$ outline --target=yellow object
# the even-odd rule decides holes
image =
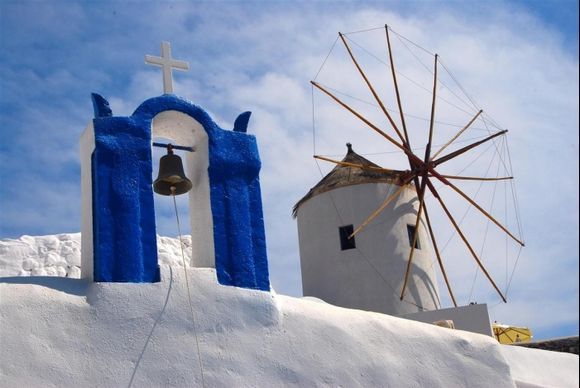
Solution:
[[[519,327],[501,324],[497,323],[493,323],[492,326],[494,335],[497,340],[502,344],[509,344],[521,342],[529,342],[533,337],[532,333],[530,329],[526,327]]]

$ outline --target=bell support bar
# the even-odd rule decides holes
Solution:
[[[190,152],[194,152],[195,150],[195,148],[194,147],[190,147],[184,146],[174,145],[170,143],[168,144],[166,144],[154,142],[151,144],[156,147],[167,148],[170,146],[173,149],[181,150]]]

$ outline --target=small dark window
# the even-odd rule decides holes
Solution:
[[[409,245],[411,248],[413,240],[415,232],[415,226],[413,225],[409,225],[408,223],[407,228],[408,235],[409,241]],[[417,235],[417,238],[415,244],[415,249],[421,249],[420,241],[419,239],[419,235]]]
[[[353,237],[349,239],[349,237],[353,232],[353,225],[351,224],[352,225],[348,225],[340,227],[339,228],[340,242],[341,246],[341,250],[345,250],[352,249],[356,248],[355,239],[354,235]]]

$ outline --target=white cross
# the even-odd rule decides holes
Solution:
[[[171,52],[170,43],[165,41],[161,43],[161,57],[159,57],[148,55],[145,56],[145,63],[153,65],[162,67],[163,71],[163,77],[164,93],[169,94],[173,93],[172,78],[172,68],[183,70],[189,70],[189,63],[184,61],[176,60],[171,58]]]

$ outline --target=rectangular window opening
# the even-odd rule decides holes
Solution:
[[[411,247],[412,245],[415,232],[415,227],[416,226],[407,224],[407,229],[409,241],[409,246]],[[415,244],[415,249],[419,250],[421,249],[420,238],[419,240],[419,236],[417,233],[417,238]]]
[[[353,237],[349,239],[349,236],[353,233],[354,229],[352,224],[340,227],[339,228],[340,242],[341,246],[341,250],[345,250],[352,249],[356,248],[355,238],[353,235]]]

